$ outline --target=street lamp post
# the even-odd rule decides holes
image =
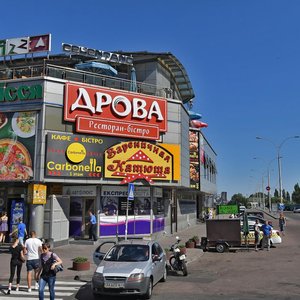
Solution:
[[[293,136],[285,138],[279,145],[276,145],[273,141],[266,138],[261,137],[257,136],[256,139],[265,140],[269,141],[276,149],[277,153],[278,169],[279,190],[280,202],[281,203],[283,203],[282,194],[282,178],[281,169],[280,152],[281,148],[286,141],[290,139],[299,138],[300,138],[300,136],[296,135],[297,136]]]
[[[277,160],[277,157],[275,157],[275,158],[270,161],[269,161],[267,169],[267,175],[268,179],[267,190],[269,210],[270,213],[271,211],[271,204],[272,206],[271,202],[270,187],[270,167],[271,163],[275,160]],[[266,164],[266,162],[263,158],[257,157],[252,158],[256,160],[259,159],[263,160]]]

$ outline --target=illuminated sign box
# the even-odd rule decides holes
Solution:
[[[160,133],[167,132],[167,101],[166,99],[129,92],[89,86],[70,83],[66,83],[65,91],[64,110],[64,121],[76,122],[76,131],[85,133],[94,134],[118,136],[129,138],[138,138],[152,140],[158,140]]]
[[[42,184],[29,184],[28,189],[28,203],[33,204],[46,204],[47,190],[47,186]]]

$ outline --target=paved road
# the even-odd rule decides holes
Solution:
[[[76,295],[78,292],[81,286],[85,285],[87,283],[71,280],[73,281],[65,281],[57,280],[55,287],[56,295],[55,299],[58,300],[62,300],[67,298],[72,299],[76,299]],[[32,292],[28,293],[26,285],[21,285],[19,291],[12,290],[10,295],[6,295],[7,287],[8,286],[1,286],[0,299],[3,300],[20,300],[20,298],[24,299],[25,300],[31,300],[35,299],[36,300],[38,297],[38,291],[36,290],[32,290]],[[49,294],[48,289],[46,286],[45,293],[45,298],[49,300]]]
[[[299,281],[300,273],[300,237],[299,233],[300,229],[300,214],[287,213],[288,223],[286,230],[286,234],[283,238],[283,243],[270,251],[260,251],[256,252],[251,249],[250,251],[231,252],[221,254],[213,252],[206,252],[201,258],[189,265],[190,274],[187,278],[170,276],[165,284],[160,284],[155,287],[153,299],[157,300],[168,299],[208,299],[212,300],[217,299],[239,299],[243,300],[250,299],[279,299],[300,300],[300,285]]]

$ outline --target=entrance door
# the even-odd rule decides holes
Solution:
[[[84,224],[87,224],[89,222],[90,218],[88,211],[91,210],[95,213],[95,199],[91,198],[85,198],[81,201],[83,201],[83,218]],[[86,238],[87,237],[89,236],[88,230],[90,226],[85,226],[84,234]]]

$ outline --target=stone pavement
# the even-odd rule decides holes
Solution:
[[[55,247],[54,250],[61,258],[64,266],[64,271],[57,274],[58,280],[73,280],[77,275],[82,280],[90,281],[97,266],[93,262],[93,253],[97,246],[105,240],[100,239],[96,242],[88,241],[84,244],[74,243],[76,244],[71,243],[63,246]],[[197,235],[201,239],[202,236],[206,236],[206,230],[205,223],[200,223],[199,223],[179,232],[172,234],[163,234],[157,237],[156,238],[164,249],[169,248],[171,244],[175,243],[176,239],[176,235],[180,237],[182,243],[184,243],[190,238]],[[0,285],[7,285],[9,274],[10,253],[0,251]],[[76,271],[72,269],[72,259],[79,256],[86,257],[90,260],[91,264],[90,270],[86,271]],[[187,248],[187,264],[198,259],[203,255],[203,251],[199,248]],[[21,274],[22,284],[26,283],[26,267],[24,263]],[[271,214],[264,210],[267,219],[276,219],[278,214]]]
[[[57,280],[73,280],[77,275],[81,281],[83,280],[90,281],[97,266],[93,262],[93,253],[96,247],[104,241],[100,239],[96,242],[88,241],[84,244],[71,243],[63,246],[55,247],[54,250],[62,259],[64,267],[64,271],[57,274]],[[181,243],[185,243],[190,238],[196,235],[201,239],[201,237],[206,235],[205,223],[197,223],[197,224],[179,232],[172,234],[163,234],[157,238],[164,249],[167,248],[176,241],[176,236],[180,236]],[[9,265],[10,263],[10,254],[6,252],[0,252],[0,285],[4,286],[8,285],[8,281],[10,269]],[[90,260],[91,264],[90,270],[86,271],[76,271],[72,269],[72,259],[79,256],[86,257]],[[187,248],[187,263],[200,258],[203,252],[200,248]],[[21,284],[26,284],[26,267],[24,263],[21,274]],[[15,277],[13,285],[14,287],[16,276]]]

